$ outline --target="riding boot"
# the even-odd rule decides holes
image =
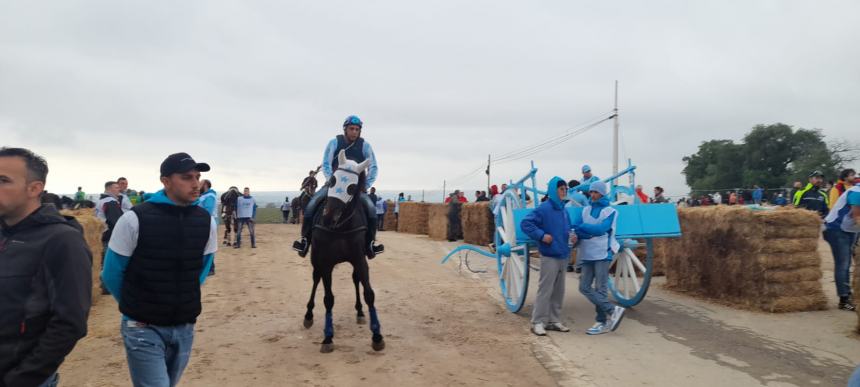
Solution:
[[[375,206],[366,194],[362,194],[361,197],[365,204],[365,211],[367,218],[366,242],[365,245],[367,246],[366,253],[368,259],[373,259],[375,256],[384,252],[384,245],[375,245],[375,238],[377,231],[378,220],[375,213]]]
[[[293,243],[293,249],[298,252],[299,257],[305,257],[310,249],[311,243],[311,238],[313,226],[315,211],[319,203],[327,194],[327,188],[325,185],[323,188],[316,192],[309,202],[304,211],[304,216],[302,220],[301,239]]]
[[[306,216],[301,225],[301,239],[293,243],[293,249],[298,252],[299,257],[305,257],[309,251],[312,227],[312,220],[309,221]]]

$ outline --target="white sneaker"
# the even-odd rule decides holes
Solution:
[[[598,322],[597,321],[592,327],[587,330],[586,329],[586,334],[591,335],[596,335],[603,334],[609,332],[605,324]]]
[[[546,330],[556,331],[563,332],[569,332],[570,328],[559,322],[549,322],[545,327]]]
[[[626,310],[625,308],[615,305],[614,309],[608,322],[611,331],[614,331],[618,328]]]
[[[546,331],[543,323],[535,323],[534,325],[533,323],[531,330],[535,335],[540,336],[546,336]]]

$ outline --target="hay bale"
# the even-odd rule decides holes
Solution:
[[[665,239],[654,239],[653,252],[652,276],[665,276],[665,252],[662,250],[666,247]],[[636,248],[633,252],[645,266],[645,260],[647,256],[647,248],[644,244]]]
[[[490,202],[479,202],[475,203],[467,203],[463,205],[461,215],[461,223],[463,231],[464,242],[475,245],[487,245],[493,242],[495,231],[495,221],[490,206]]]
[[[421,202],[404,202],[400,204],[399,223],[397,226],[397,231],[400,232],[416,234],[427,234],[428,218],[428,211],[430,204]]]
[[[667,278],[666,287],[741,308],[755,309],[770,312],[784,312],[816,310],[826,307],[826,299],[821,286],[820,258],[817,252],[821,222],[816,214],[804,210],[784,209],[769,211],[755,211],[739,206],[712,206],[678,210],[683,234],[681,238],[659,240],[655,247],[655,254],[664,258]]]
[[[77,210],[62,210],[61,214],[67,216],[73,216],[83,228],[84,232],[84,238],[93,256],[92,269],[92,277],[93,287],[92,292],[94,305],[97,301],[101,292],[99,285],[100,281],[99,279],[102,268],[102,257],[104,253],[101,238],[103,233],[107,228],[106,224],[95,216],[93,209],[79,209]]]
[[[435,204],[430,204],[428,207],[428,235],[431,239],[438,240],[447,240],[448,228],[449,221],[448,219],[449,205],[440,203]]]
[[[395,208],[396,202],[389,200],[386,203],[387,207],[386,211],[384,215],[383,224],[383,231],[397,231],[397,219],[395,215]]]

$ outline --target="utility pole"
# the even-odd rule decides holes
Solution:
[[[445,200],[446,192],[446,180],[443,180],[443,187],[442,198],[442,202],[446,201]]]
[[[613,175],[617,174],[619,170],[618,167],[618,160],[619,156],[618,152],[619,136],[619,128],[618,105],[618,82],[616,79],[615,84],[614,113],[614,119],[613,142],[613,170],[612,168]]]
[[[490,172],[491,160],[491,156],[492,155],[488,154],[488,159],[486,172],[487,176],[487,184],[486,186],[488,190],[491,184]]]

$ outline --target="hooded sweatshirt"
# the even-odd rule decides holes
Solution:
[[[577,258],[583,261],[596,260],[610,260],[617,251],[619,247],[614,234],[615,222],[617,213],[610,206],[610,200],[605,196],[596,201],[591,201],[590,205],[582,209],[583,215],[578,222],[573,227],[579,241],[579,251],[588,253],[578,253]],[[593,249],[589,246],[593,240],[598,239],[605,241],[606,245],[601,245],[601,249]],[[585,222],[587,216],[598,221],[593,223]]]
[[[215,191],[212,189],[210,189],[204,193],[200,196],[198,205],[202,207],[207,210],[212,217],[216,216],[216,201],[217,196]]]
[[[571,225],[570,219],[563,203],[557,193],[558,182],[564,182],[561,178],[555,177],[547,184],[548,200],[544,201],[538,208],[531,212],[522,220],[520,225],[523,232],[527,234],[530,238],[538,242],[538,248],[541,255],[557,259],[569,260],[571,251],[569,244]],[[549,245],[542,241],[545,234],[551,235],[552,241]]]
[[[103,270],[101,276],[104,284],[118,303],[121,303],[122,286],[126,269],[137,245],[137,241],[139,233],[139,221],[137,215],[134,211],[129,211],[122,216],[116,226],[106,252]],[[203,255],[203,267],[200,274],[199,282],[202,286],[209,273],[218,244],[217,239],[217,225],[212,218],[208,243],[206,244]],[[177,206],[174,202],[165,195],[164,190],[160,190],[146,202],[167,204]],[[191,204],[198,205],[199,199]],[[123,316],[123,320],[128,320],[128,316]]]
[[[74,219],[61,216],[53,206],[44,205],[14,226],[8,227],[0,221],[0,301],[0,387],[25,386],[38,386],[55,373],[67,354],[71,352],[78,340],[86,335],[88,314],[91,304],[92,275],[91,270],[92,255],[83,238],[81,227]]]

